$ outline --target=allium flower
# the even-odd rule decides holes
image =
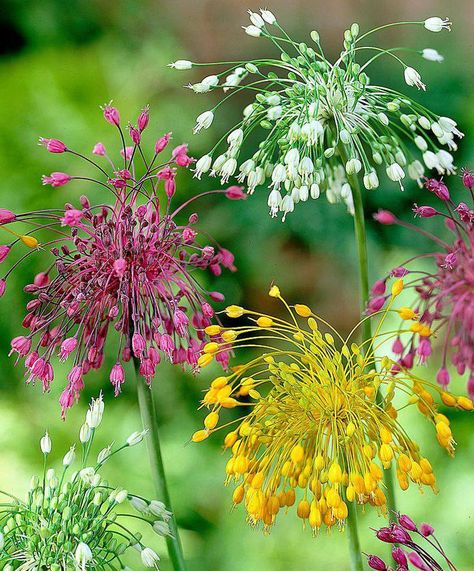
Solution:
[[[235,482],[234,505],[244,501],[250,522],[268,529],[274,524],[278,513],[296,503],[296,514],[316,530],[323,524],[329,527],[336,525],[343,526],[348,514],[347,502],[369,503],[385,513],[386,503],[382,482],[383,470],[396,463],[399,486],[406,491],[411,481],[421,488],[426,485],[436,491],[435,477],[431,466],[399,420],[394,401],[395,394],[406,396],[401,408],[417,403],[420,412],[446,440],[440,441],[450,454],[454,454],[454,443],[446,417],[438,413],[430,390],[441,392],[435,385],[431,385],[403,371],[395,377],[391,373],[393,360],[378,355],[385,340],[378,333],[361,346],[350,342],[352,334],[345,340],[325,321],[314,314],[308,306],[299,304],[291,307],[283,300],[277,287],[273,285],[269,294],[281,300],[290,314],[289,321],[231,305],[225,310],[229,318],[247,317],[251,324],[231,328],[209,327],[206,333],[222,337],[223,343],[212,341],[206,345],[200,363],[207,366],[228,342],[238,351],[242,347],[260,348],[260,354],[243,364],[233,368],[231,374],[214,379],[203,400],[203,405],[211,409],[204,422],[205,428],[193,434],[193,442],[202,441],[216,430],[222,408],[233,408],[241,405],[251,411],[238,421],[239,425],[225,436],[224,445],[233,453],[226,467],[227,483]],[[394,285],[393,296],[398,295],[404,285],[401,280]],[[382,395],[376,400],[377,390]]]
[[[207,172],[225,182],[235,175],[253,193],[258,185],[269,189],[268,203],[272,217],[283,212],[283,218],[294,209],[296,203],[319,197],[324,190],[330,202],[344,201],[352,212],[351,177],[359,173],[367,190],[379,187],[378,168],[383,166],[389,179],[402,185],[406,175],[419,182],[425,171],[421,158],[429,169],[435,168],[440,174],[453,170],[449,152],[439,150],[444,146],[451,150],[458,148],[454,138],[463,136],[452,120],[438,116],[403,94],[383,86],[372,85],[367,74],[369,65],[383,55],[389,56],[401,65],[407,85],[425,89],[418,71],[404,62],[395,50],[363,45],[363,41],[372,33],[389,26],[384,26],[360,35],[357,23],[345,31],[343,51],[335,62],[326,60],[317,31],[311,33],[312,45],[293,41],[274,18],[265,19],[261,10],[261,15],[250,12],[251,26],[244,28],[247,34],[269,40],[281,53],[279,59],[261,58],[247,62],[235,62],[219,74],[206,77],[198,83],[188,87],[200,94],[221,88],[230,93],[211,110],[203,112],[197,119],[194,133],[209,127],[222,103],[234,94],[247,91],[255,98],[244,108],[242,120],[223,136],[217,145],[196,163],[195,177]],[[447,28],[447,23],[437,17],[423,22],[413,23],[431,30]],[[258,142],[257,149],[249,156],[242,157],[242,143],[251,138]],[[426,59],[439,62],[443,58],[435,50],[426,49],[419,53]],[[179,69],[205,65],[188,62],[184,67],[179,60],[170,66]],[[357,63],[359,56],[368,56]]]
[[[41,139],[41,143],[51,152],[71,153],[94,165],[101,178],[94,180],[85,176],[54,173],[43,181],[54,186],[77,180],[84,180],[110,192],[113,201],[93,206],[84,195],[77,206],[67,203],[63,211],[51,209],[17,214],[0,209],[0,227],[16,237],[12,244],[0,247],[1,262],[10,256],[10,249],[20,241],[34,251],[40,247],[36,236],[47,229],[51,233],[40,246],[50,250],[54,260],[24,289],[35,297],[27,305],[28,312],[22,324],[30,331],[12,340],[12,351],[25,359],[28,381],[40,380],[47,391],[54,375],[51,362],[55,353],[63,360],[71,361],[67,385],[60,399],[63,412],[72,405],[83,387],[83,376],[91,369],[99,369],[103,363],[105,341],[113,329],[116,333],[116,363],[110,371],[110,380],[118,394],[125,379],[123,364],[134,356],[140,361],[140,374],[150,383],[163,354],[174,363],[196,365],[204,337],[202,331],[210,322],[214,312],[209,301],[222,301],[223,295],[217,292],[206,292],[196,281],[194,270],[208,269],[217,276],[225,268],[235,271],[233,255],[204,234],[200,235],[195,227],[199,216],[194,212],[183,222],[180,212],[202,194],[192,197],[181,205],[172,205],[178,167],[187,167],[193,162],[185,144],[174,148],[169,159],[160,160],[161,154],[169,144],[171,133],[158,138],[148,159],[140,139],[149,122],[148,107],[138,116],[137,127],[128,125],[133,145],[126,146],[118,110],[108,105],[104,108],[105,120],[117,127],[122,143],[121,155],[116,163],[107,153],[102,143],[95,145],[93,152],[105,161],[101,165],[56,140]],[[227,195],[230,200],[244,197],[241,188],[234,186],[227,190],[209,191]],[[15,225],[32,228],[24,235],[20,235],[11,228]],[[7,277],[13,268],[0,281],[0,295],[4,294]],[[21,260],[28,260],[29,252]]]
[[[415,569],[423,571],[441,571],[445,569],[456,571],[454,564],[450,561],[440,543],[434,534],[434,528],[428,524],[423,523],[418,527],[408,515],[396,514],[398,523],[393,523],[388,527],[383,527],[376,531],[376,537],[384,543],[395,544],[392,549],[392,557],[397,565],[396,571],[408,571],[409,562]],[[367,555],[367,561],[369,568],[381,571],[391,571],[393,567],[387,566],[382,559],[375,555]],[[442,567],[439,561],[447,565],[447,567]]]
[[[401,308],[399,312],[403,322],[413,322],[410,328],[411,334],[408,338],[402,335],[396,339],[393,349],[403,366],[410,368],[417,362],[423,365],[433,354],[431,339],[437,336],[442,339],[441,364],[437,376],[440,385],[446,387],[449,383],[448,358],[460,375],[468,374],[468,394],[474,399],[474,206],[472,194],[474,178],[471,172],[464,169],[462,178],[466,192],[461,202],[453,201],[446,185],[442,180],[427,179],[424,187],[439,200],[439,207],[414,205],[414,214],[421,218],[442,218],[449,233],[446,238],[399,219],[389,211],[379,211],[374,218],[384,225],[398,225],[417,232],[431,239],[435,247],[433,252],[413,257],[374,285],[368,308],[380,309],[385,300],[385,283],[393,276],[408,275],[408,284],[417,294],[412,308]],[[430,271],[420,266],[420,262],[429,258],[434,262]]]
[[[141,533],[133,530],[133,523],[137,518],[149,524],[158,535],[169,535],[168,521],[170,514],[162,503],[155,500],[151,502],[122,488],[113,486],[103,479],[100,473],[101,468],[111,457],[133,445],[127,442],[115,448],[111,446],[109,455],[96,462],[90,458],[95,429],[87,425],[91,412],[103,411],[102,397],[92,401],[91,408],[81,432],[82,463],[74,468],[76,456],[73,445],[65,455],[60,469],[48,468],[47,459],[49,455],[42,450],[45,460],[43,473],[32,478],[30,489],[24,501],[2,491],[5,497],[0,508],[0,518],[2,523],[0,561],[2,569],[36,570],[45,569],[52,571],[93,569],[98,570],[126,569],[123,559],[124,553],[139,550],[144,566],[157,569],[158,554],[143,544]],[[127,515],[122,506],[127,501],[136,513]],[[89,428],[89,437],[84,441],[84,425]]]

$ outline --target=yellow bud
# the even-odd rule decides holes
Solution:
[[[317,470],[321,470],[323,469],[325,464],[323,456],[319,454],[319,455],[316,456],[314,460],[314,466]]]
[[[410,330],[415,333],[419,333],[422,330],[423,326],[421,323],[417,322],[411,325]]]
[[[296,497],[295,490],[293,489],[289,489],[286,493],[286,506],[290,507],[295,503]]]
[[[412,462],[411,460],[406,454],[402,453],[398,458],[397,462],[399,468],[402,472],[406,473],[410,471],[412,466]]]
[[[257,325],[262,328],[267,328],[271,327],[274,323],[272,319],[268,317],[264,316],[257,318]]]
[[[225,437],[224,442],[224,447],[229,448],[233,446],[237,440],[238,436],[236,432],[232,432],[228,433]]]
[[[310,506],[308,501],[304,499],[299,502],[299,503],[297,507],[297,514],[301,519],[305,519],[309,517],[310,513]]]
[[[280,295],[280,290],[278,286],[274,285],[272,285],[269,291],[269,293],[268,295],[272,297],[279,298],[281,294]]]
[[[236,305],[231,305],[225,308],[225,310],[228,317],[233,318],[237,318],[242,316],[245,310],[241,307]]]
[[[452,433],[450,427],[443,422],[438,422],[436,425],[436,430],[437,432],[441,437],[446,439],[451,437]]]
[[[227,330],[222,333],[222,339],[226,342],[230,342],[234,341],[237,337],[237,332],[233,330]]]
[[[442,392],[441,395],[441,399],[444,404],[451,407],[456,405],[457,404],[456,397],[455,397],[451,394],[447,392]]]
[[[348,437],[352,437],[356,429],[354,422],[350,421],[347,426],[346,429],[346,433]]]
[[[410,475],[414,481],[418,481],[421,477],[423,473],[421,466],[416,462],[413,462],[412,465],[411,472],[410,470]]]
[[[248,470],[249,462],[248,458],[242,455],[238,455],[234,460],[234,464],[233,468],[236,473],[240,474],[244,474]]]
[[[395,297],[399,295],[402,291],[404,287],[404,283],[402,279],[398,279],[393,285],[391,291],[392,296]]]
[[[388,444],[383,443],[380,447],[379,451],[379,455],[380,459],[384,465],[384,467],[388,467],[393,457],[393,451],[392,447]]]
[[[256,473],[252,479],[251,486],[252,488],[256,489],[260,489],[264,481],[264,473],[260,471]]]
[[[472,400],[467,397],[463,396],[459,396],[458,398],[457,396],[457,402],[458,406],[464,410],[468,411],[472,411],[474,409],[474,405],[472,401]]]
[[[439,413],[435,415],[435,423],[442,422],[443,422],[449,426],[450,425],[450,421],[449,420],[444,414]]]
[[[369,459],[372,459],[374,456],[375,455],[374,450],[371,444],[365,444],[363,447],[363,452],[365,456]]]
[[[379,480],[382,479],[383,475],[381,468],[376,464],[372,462],[369,467],[369,469],[370,473],[375,480]]]
[[[204,420],[204,425],[207,429],[211,430],[215,428],[218,422],[219,418],[219,417],[218,413],[213,411],[208,414]]]
[[[221,331],[221,327],[217,325],[210,325],[205,328],[205,333],[210,336],[218,335]]]
[[[393,437],[391,431],[389,430],[384,426],[383,425],[380,429],[380,434],[382,442],[386,444],[390,444],[392,441]]]
[[[322,516],[320,511],[318,507],[312,501],[311,505],[309,517],[309,523],[312,528],[318,528],[321,526],[322,522]]]
[[[233,503],[235,504],[239,504],[243,500],[245,489],[244,491],[244,486],[240,485],[236,487],[233,493]]]
[[[397,477],[399,484],[400,488],[404,491],[408,490],[409,485],[409,481],[407,476],[404,472],[398,471],[397,472]]]
[[[209,354],[213,354],[217,352],[219,348],[219,344],[215,342],[210,342],[206,344],[203,349],[204,353]]]
[[[218,377],[212,381],[211,386],[214,389],[220,389],[227,385],[227,377],[221,376],[219,377]]]
[[[325,337],[326,342],[331,345],[335,344],[334,343],[334,337],[329,333],[325,333],[324,337]]]
[[[341,482],[342,478],[342,472],[341,468],[337,462],[333,462],[329,469],[328,475],[328,479],[334,484],[337,484]]]
[[[416,312],[412,309],[408,307],[401,307],[398,311],[399,314],[402,320],[413,320],[417,319],[418,316]]]
[[[23,244],[30,248],[35,248],[37,247],[39,243],[37,239],[32,236],[26,235],[22,235],[24,236],[20,236],[20,240],[21,240]]]
[[[351,485],[349,485],[346,490],[346,497],[347,501],[352,502],[354,501],[355,497],[355,490],[353,486]]]
[[[199,367],[203,368],[210,364],[213,360],[213,356],[209,354],[203,354],[198,358],[198,362],[197,363]]]
[[[233,398],[229,397],[221,400],[220,403],[224,408],[234,408],[239,404],[237,400]]]
[[[316,320],[312,317],[311,316],[308,320],[308,326],[309,326],[311,330],[316,331],[318,330],[318,326]]]
[[[346,519],[348,515],[348,509],[346,504],[345,504],[342,500],[338,506],[337,506],[335,514],[337,519],[342,520]]]
[[[433,471],[431,464],[426,458],[422,458],[419,463],[422,470],[425,474],[431,474]]]
[[[301,462],[304,458],[304,449],[301,445],[297,445],[295,446],[294,446],[291,452],[291,459],[294,464]]]
[[[311,316],[312,312],[310,308],[306,305],[300,304],[295,304],[294,308],[296,312],[299,316],[307,318]]]
[[[194,433],[192,437],[192,441],[198,443],[196,442],[200,442],[204,440],[209,436],[209,432],[206,430],[199,430]]]
[[[428,337],[432,335],[432,331],[430,327],[427,325],[423,325],[420,330],[419,333],[420,336],[424,337]]]

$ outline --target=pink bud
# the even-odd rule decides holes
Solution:
[[[416,351],[418,356],[419,356],[419,360],[420,364],[424,364],[426,362],[427,358],[431,356],[432,352],[432,348],[431,343],[429,339],[423,338],[420,342]]]
[[[126,146],[124,151],[123,147],[120,151],[120,155],[127,160],[130,160],[132,156],[134,151],[134,147],[130,146]]]
[[[59,355],[59,359],[64,362],[68,357],[75,349],[78,343],[77,338],[75,337],[69,337],[71,338],[67,338],[62,342]]]
[[[450,382],[450,376],[449,372],[446,367],[441,367],[438,371],[436,379],[438,384],[444,388],[448,386]]]
[[[220,302],[224,301],[225,297],[222,293],[214,291],[215,292],[210,292],[209,296],[213,301]]]
[[[102,109],[105,120],[111,124],[118,126],[120,123],[120,115],[118,110],[110,104],[106,104]]]
[[[424,562],[420,555],[415,552],[411,552],[408,554],[408,558],[411,564],[415,567],[421,571],[430,571],[430,567],[427,566]]]
[[[2,225],[10,223],[16,220],[16,215],[12,212],[9,210],[0,208],[0,225]]]
[[[397,337],[392,346],[392,352],[397,355],[401,355],[403,353],[404,347],[402,342],[401,341],[400,337]]]
[[[414,353],[410,351],[410,352],[405,355],[401,361],[401,365],[407,369],[411,369],[413,367],[414,361]]]
[[[12,352],[16,352],[23,357],[27,355],[31,348],[31,339],[27,337],[23,336],[19,336],[12,339],[11,344],[11,350],[10,355]]]
[[[134,333],[132,337],[132,346],[133,352],[135,356],[140,357],[143,353],[144,352],[146,347],[146,343],[144,338],[141,334],[137,333]]]
[[[0,245],[0,263],[4,261],[7,257],[10,251],[10,247],[5,245]]]
[[[393,268],[390,274],[392,277],[401,278],[405,277],[409,272],[410,271],[406,268],[402,266],[394,268]]]
[[[420,531],[423,536],[426,537],[433,535],[435,531],[434,528],[430,525],[426,523],[422,523],[420,526]]]
[[[415,203],[413,210],[415,217],[418,216],[425,218],[429,218],[435,216],[437,213],[436,209],[433,208],[429,206],[417,206]]]
[[[156,141],[155,146],[155,153],[158,154],[164,150],[168,144],[170,140],[172,132],[166,134]]]
[[[474,401],[474,374],[471,374],[468,380],[467,386],[467,390],[468,394],[472,401],[473,399]]]
[[[183,230],[182,237],[183,235],[183,241],[187,244],[193,244],[197,235],[197,232],[188,227],[187,227]]]
[[[139,145],[140,143],[141,138],[140,131],[134,127],[130,124],[129,125],[129,133],[131,138],[135,145]]]
[[[469,170],[463,167],[462,172],[462,180],[463,184],[467,189],[471,190],[474,186],[474,174]]]
[[[243,187],[235,185],[231,186],[227,189],[225,194],[228,199],[233,200],[242,200],[247,198],[247,196],[245,192],[244,194]]]
[[[153,347],[152,346],[149,350],[149,357],[153,365],[155,366],[160,363],[161,359],[161,357],[158,351]]]
[[[384,225],[390,225],[395,224],[397,220],[394,214],[387,210],[380,209],[378,212],[373,215],[374,219],[378,222]]]
[[[417,531],[417,527],[416,525],[410,517],[406,515],[401,515],[399,514],[397,518],[400,525],[404,528],[410,531]]]
[[[176,189],[176,183],[174,179],[169,179],[165,181],[165,187],[164,185],[166,196],[167,194],[168,198],[172,198],[175,193]]]
[[[433,179],[426,179],[425,186],[429,191],[434,193],[440,200],[446,201],[450,199],[449,191],[447,187],[444,182]]]
[[[65,214],[63,218],[61,218],[61,226],[77,226],[84,214],[82,210],[74,209],[65,210]]]
[[[40,138],[40,144],[42,144],[49,152],[54,153],[62,153],[68,150],[65,144],[61,141],[57,139],[52,139]]]
[[[121,389],[121,385],[124,383],[125,377],[125,372],[122,365],[119,363],[117,363],[112,367],[109,378],[111,383],[115,388],[115,397],[119,394]]]
[[[35,276],[34,280],[34,284],[39,287],[43,287],[47,285],[48,284],[50,280],[48,274],[44,272],[40,272]]]
[[[375,570],[380,571],[387,571],[387,568],[384,562],[378,557],[374,555],[369,555],[368,558],[367,562],[369,567]]]
[[[384,295],[386,290],[386,280],[377,280],[373,285],[371,291],[372,295],[377,296]]]
[[[46,175],[42,176],[42,182],[44,186],[48,184],[54,187],[59,187],[64,185],[68,183],[72,178],[71,176],[65,173],[61,172],[54,172],[48,176]]]
[[[451,270],[456,266],[457,262],[457,256],[455,252],[451,252],[450,254],[446,255],[446,256],[443,263],[443,267],[447,269]]]
[[[92,152],[94,155],[103,156],[106,154],[106,150],[104,145],[102,143],[98,142],[99,143],[96,143],[92,151]]]
[[[140,132],[142,132],[147,126],[149,122],[149,107],[148,105],[144,107],[144,108],[139,115],[137,121],[137,125]]]
[[[367,305],[367,313],[369,314],[374,313],[380,310],[384,305],[386,300],[384,296],[378,296],[369,300],[368,304]]]
[[[125,259],[121,258],[120,258],[115,261],[113,265],[115,273],[116,273],[119,278],[123,278],[124,275],[127,268],[127,263]]]
[[[392,552],[392,556],[393,558],[399,565],[406,566],[408,565],[408,561],[405,552],[399,547],[393,547]]]
[[[174,159],[180,155],[186,155],[188,150],[188,145],[186,144],[182,144],[180,145],[179,145],[173,149],[171,154],[173,159]]]

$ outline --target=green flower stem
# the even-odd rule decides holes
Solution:
[[[168,523],[171,531],[171,536],[166,537],[167,548],[174,571],[186,571],[186,567],[177,525],[174,513],[172,509],[170,497],[166,481],[159,437],[159,432],[156,415],[155,405],[152,390],[145,382],[145,380],[138,374],[139,362],[134,358],[139,406],[144,429],[149,429],[146,437],[152,475],[157,495],[157,499],[163,501],[167,509],[173,513]]]
[[[363,571],[363,567],[362,558],[357,525],[357,511],[355,502],[347,502],[348,512],[347,524],[349,537],[349,546],[351,565],[351,571]]]

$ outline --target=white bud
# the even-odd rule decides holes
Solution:
[[[423,137],[419,136],[416,136],[414,140],[416,146],[423,152],[427,150],[428,149],[428,145],[426,141]]]
[[[432,32],[439,32],[444,29],[451,30],[451,23],[448,18],[442,19],[438,17],[430,17],[424,21],[424,27],[428,30]]]
[[[104,404],[101,393],[98,398],[92,400],[90,407],[86,415],[86,422],[92,430],[97,428],[101,423],[104,410]]]
[[[178,60],[168,65],[168,66],[177,70],[186,70],[191,69],[193,65],[191,61],[187,60]]]
[[[277,189],[279,189],[282,182],[284,182],[286,178],[286,169],[284,165],[282,164],[278,164],[273,168],[272,175],[272,186],[273,186]]]
[[[448,152],[444,150],[440,150],[437,154],[440,166],[443,168],[446,173],[451,174],[455,173],[456,169],[453,165],[453,156]]]
[[[249,18],[252,24],[258,28],[262,28],[265,24],[265,23],[261,16],[258,14],[249,10],[248,9]]]
[[[398,149],[395,154],[395,159],[398,164],[403,167],[406,166],[407,162],[406,158],[403,152],[399,149]]]
[[[292,143],[296,141],[300,138],[301,134],[301,127],[295,122],[293,122],[290,127],[288,133],[289,141]]]
[[[234,130],[229,134],[227,138],[227,142],[230,146],[232,148],[237,148],[241,146],[243,139],[244,134],[242,129],[239,128]]]
[[[52,444],[51,440],[47,431],[44,436],[41,438],[40,443],[40,447],[43,454],[48,454],[51,452]]]
[[[127,499],[128,495],[128,491],[126,490],[119,490],[118,492],[117,490],[114,496],[114,500],[117,504],[121,504],[122,503]]]
[[[291,196],[292,195],[286,194],[283,198],[282,202],[280,206],[280,210],[284,213],[283,216],[282,221],[284,222],[287,214],[294,211],[294,202]]]
[[[164,503],[158,500],[152,500],[149,505],[149,510],[151,514],[157,517],[159,517],[163,519],[169,519],[171,512],[168,511]]]
[[[406,83],[410,86],[414,86],[419,89],[426,90],[426,87],[421,80],[421,76],[414,68],[410,67],[406,67],[404,72],[404,76]]]
[[[397,163],[392,163],[394,164],[389,165],[386,170],[387,175],[392,181],[397,182],[401,181],[405,176],[405,173],[401,166]]]
[[[423,129],[427,130],[431,128],[431,123],[428,118],[424,117],[426,116],[421,116],[418,118],[418,122]]]
[[[422,57],[427,60],[440,63],[444,61],[444,57],[435,49],[430,48],[426,48],[422,50]]]
[[[247,119],[253,114],[255,107],[254,109],[254,104],[249,104],[244,108],[243,113],[244,118]]]
[[[251,26],[243,27],[243,28],[246,34],[253,37],[259,37],[261,34],[262,33],[260,28],[254,25],[249,25]]]
[[[92,554],[91,550],[87,544],[80,542],[77,547],[75,553],[75,559],[80,569],[84,569],[87,563],[92,560]]]
[[[287,151],[287,152],[284,159],[285,164],[290,165],[295,165],[297,166],[299,164],[300,156],[299,152],[297,148],[292,148]]]
[[[344,183],[341,188],[341,192],[340,193],[342,198],[345,200],[349,199],[352,195],[352,191],[350,186],[348,183]]]
[[[383,125],[388,126],[389,124],[389,119],[385,113],[381,112],[377,115],[377,116],[379,120]]]
[[[304,185],[299,188],[299,194],[300,200],[304,202],[308,200],[309,194],[309,190],[308,186]]]
[[[134,432],[128,437],[127,442],[128,446],[133,446],[140,443],[143,439],[147,432],[147,430],[145,430],[138,432]]]
[[[148,506],[148,502],[147,502],[141,498],[134,496],[132,496],[130,500],[131,505],[135,508],[134,509],[143,514],[147,514],[149,511]]]
[[[437,122],[433,122],[431,125],[431,129],[434,134],[436,137],[440,137],[443,136],[444,132],[439,123]]]
[[[82,444],[84,444],[88,442],[91,436],[91,430],[88,424],[84,423],[81,427],[79,435],[80,440]]]
[[[194,135],[203,129],[209,128],[213,121],[214,117],[214,113],[211,111],[206,111],[197,116],[196,123],[194,127],[193,131]]]
[[[352,158],[346,162],[346,171],[348,175],[357,174],[362,169],[362,165],[361,161],[355,158]]]
[[[76,456],[75,451],[75,446],[72,446],[68,452],[65,455],[63,459],[63,466],[67,467],[71,465],[74,461]]]
[[[372,190],[378,188],[379,184],[379,180],[376,171],[372,171],[366,174],[365,174],[363,179],[364,185],[367,190]]]
[[[221,169],[224,164],[227,160],[228,158],[226,154],[220,154],[215,160],[212,166],[212,170],[211,175],[213,175],[213,173],[220,172]]]
[[[340,137],[341,141],[345,144],[347,144],[350,142],[350,138],[351,138],[349,133],[346,129],[342,129],[340,132]]]
[[[153,529],[158,535],[163,536],[167,536],[171,535],[171,531],[169,526],[167,522],[163,521],[155,521],[153,524]]]
[[[419,180],[424,174],[425,169],[421,162],[417,160],[416,160],[409,164],[408,169],[408,174],[411,179],[415,180]]]
[[[219,81],[219,79],[217,75],[210,75],[201,80],[201,84],[202,84],[209,87],[214,87],[218,85]]]
[[[262,9],[260,10],[263,20],[268,24],[272,25],[276,23],[276,18],[272,12],[266,9]]]
[[[428,169],[436,169],[441,175],[443,170],[440,164],[439,159],[435,153],[431,151],[426,151],[423,155],[423,159]]]
[[[101,450],[98,455],[97,460],[98,463],[103,463],[110,455],[112,445],[109,445]]]
[[[313,173],[314,169],[314,165],[312,160],[308,157],[303,157],[300,162],[298,170],[300,174],[304,176]]]
[[[210,91],[211,86],[200,82],[195,84],[191,84],[187,87],[189,87],[196,93],[205,93],[209,91]]]
[[[310,195],[312,199],[316,199],[319,198],[320,194],[320,188],[318,184],[314,183],[313,183],[310,188]]]
[[[141,552],[141,557],[143,565],[148,568],[153,568],[160,559],[156,552],[150,548],[146,547]]]
[[[202,174],[207,173],[209,170],[211,166],[212,162],[212,157],[209,155],[205,155],[199,159],[196,163],[196,164],[194,172],[194,176],[199,179],[201,178]]]
[[[374,152],[372,156],[372,158],[375,163],[375,164],[380,165],[383,163],[383,159],[382,155],[378,152]]]
[[[291,191],[291,197],[294,203],[294,204],[298,204],[300,201],[300,195],[299,188],[295,186]]]
[[[281,106],[273,106],[275,107],[270,107],[267,111],[267,116],[268,120],[273,121],[279,120],[282,114],[283,110]]]

